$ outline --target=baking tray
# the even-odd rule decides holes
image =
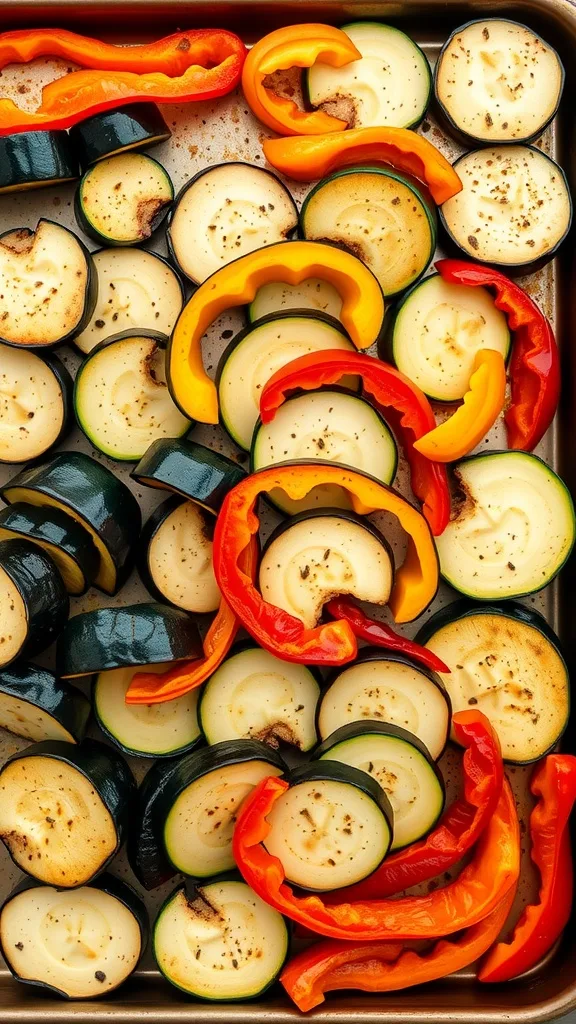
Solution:
[[[575,190],[576,170],[572,125],[575,92],[576,8],[569,0],[467,0],[407,0],[375,2],[328,0],[303,4],[292,0],[217,0],[179,3],[175,0],[59,0],[0,0],[0,26],[4,29],[46,24],[86,32],[117,42],[136,43],[190,27],[225,26],[241,33],[247,41],[273,28],[306,20],[338,24],[363,17],[391,21],[406,30],[420,43],[433,63],[448,32],[473,17],[500,15],[522,21],[538,31],[558,49],[566,67],[567,79],[561,111],[538,145],[562,164]],[[557,1018],[576,1006],[576,930],[572,919],[559,946],[521,982],[500,986],[478,986],[470,969],[439,982],[384,996],[340,993],[308,1015],[320,1024],[380,1024],[454,1022],[542,1021]],[[0,1024],[54,1022],[129,1024],[142,1019],[160,1024],[219,1022],[226,1024],[266,1022],[285,1024],[303,1018],[277,987],[261,1002],[226,1004],[193,1002],[160,979],[148,955],[139,970],[119,991],[97,1002],[65,1002],[15,983],[0,961]],[[214,102],[162,108],[173,133],[172,140],[153,152],[167,167],[177,188],[205,166],[228,160],[245,160],[265,167],[261,146],[266,130],[253,119],[240,93]],[[520,281],[540,303],[555,325],[562,355],[564,393],[557,422],[536,451],[562,474],[574,493],[576,470],[573,448],[576,435],[576,392],[571,339],[576,336],[576,304],[573,298],[573,234],[564,242],[560,257],[537,274]],[[0,232],[47,216],[76,229],[72,210],[73,186],[0,198]],[[576,632],[573,627],[574,559],[554,585],[526,602],[543,612],[561,636],[570,665],[575,664]],[[42,84],[71,67],[68,62],[54,61],[3,70],[1,91],[33,109]],[[522,820],[523,871],[519,893],[510,922],[537,891],[537,879],[531,866],[525,825],[532,803],[527,784],[531,769],[508,769]],[[108,462],[76,430],[60,448],[84,451],[100,459],[129,484],[147,516],[165,494],[135,485],[128,477],[130,466]],[[204,344],[204,362],[213,374],[221,352],[243,321],[239,311],[224,315],[210,330]],[[104,598],[93,591],[72,601],[72,614],[103,604],[121,604],[150,599],[134,576],[116,598]],[[420,130],[451,159],[463,151],[441,133],[431,113]],[[235,454],[220,428],[194,427],[193,437],[228,454]],[[3,847],[0,851],[0,897],[20,876]],[[460,755],[450,749],[440,763],[450,791],[457,787]],[[0,760],[27,744],[0,729]],[[151,915],[174,885],[174,881],[145,896]],[[114,863],[113,872],[136,884],[123,854]],[[495,427],[485,448],[505,446],[502,422]],[[58,351],[73,370],[80,360],[72,348]],[[457,596],[443,586],[431,611]],[[406,469],[401,464],[396,484],[408,496]],[[133,758],[129,761],[138,778],[149,763]],[[301,200],[309,187],[290,184],[296,199]],[[265,532],[275,524],[272,512],[262,518]],[[402,538],[393,534],[393,546],[401,557]],[[155,239],[149,247],[165,253],[164,241]],[[10,467],[0,467],[0,482],[12,475]],[[573,731],[569,726],[564,746],[570,750]],[[50,652],[36,660],[51,665]],[[413,634],[423,620],[405,631]]]

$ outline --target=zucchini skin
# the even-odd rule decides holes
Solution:
[[[440,782],[442,790],[445,788],[442,775],[436,763],[425,745],[416,735],[400,726],[380,721],[370,720],[363,720],[359,722],[350,722],[337,729],[314,749],[313,756],[314,760],[321,758],[336,745],[359,736],[374,735],[392,736],[413,746],[421,753]]]
[[[79,523],[57,508],[47,508],[24,503],[16,503],[0,510],[0,528],[12,531],[31,543],[42,541],[52,544],[66,553],[80,569],[84,577],[85,585],[82,590],[73,592],[77,595],[83,594],[93,583],[99,569],[99,555],[90,535]]]
[[[392,839],[393,831],[393,810],[386,793],[375,779],[367,773],[338,761],[325,760],[321,762],[318,760],[325,751],[327,740],[316,748],[313,754],[313,760],[309,763],[300,765],[290,771],[286,778],[291,787],[308,781],[336,781],[351,785],[371,798],[379,807],[387,821]],[[351,727],[345,725],[342,730],[337,730],[333,735]],[[334,742],[328,745],[333,746]]]
[[[67,368],[59,357],[52,350],[42,351],[41,359],[51,370],[59,385],[62,398],[63,414],[61,428],[58,435],[52,444],[38,455],[38,459],[43,458],[63,441],[73,427],[75,421],[74,417],[73,400],[74,381]],[[0,464],[16,465],[23,463],[30,465],[35,463],[37,459],[13,460],[0,459]],[[37,352],[39,359],[41,352]]]
[[[85,212],[81,197],[84,178],[93,169],[95,163],[86,168],[77,186],[74,201],[74,213],[79,229],[99,245],[106,248],[117,247],[127,247],[141,245],[152,237],[165,220],[174,202],[174,189],[172,181],[165,167],[156,160],[146,154],[148,160],[160,167],[171,187],[171,197],[157,212],[150,223],[149,235],[131,240],[119,239],[103,234],[96,229]],[[80,333],[79,329],[74,333]]]
[[[170,490],[197,503],[211,512],[217,512],[228,492],[247,475],[246,470],[227,457],[189,439],[160,438],[152,443],[130,475],[139,483]]]
[[[79,742],[83,739],[91,712],[90,702],[80,690],[60,680],[50,671],[34,664],[19,662],[3,669],[0,673],[0,693],[4,693],[31,704],[46,712],[53,717]]]
[[[112,155],[116,155],[125,150],[137,151],[168,140],[172,134],[157,106],[153,103],[141,102],[127,105],[115,110],[109,110],[94,115],[73,126],[69,133],[70,142],[83,170],[100,160]]]
[[[177,607],[174,603],[168,601],[155,584],[150,571],[148,561],[148,553],[150,545],[157,531],[174,511],[190,499],[174,495],[156,507],[144,525],[139,540],[136,558],[136,569],[143,584],[155,601]],[[215,523],[213,516],[207,514],[204,519],[206,529],[212,537]]]
[[[79,164],[67,132],[63,130],[33,130],[0,137],[0,192],[14,192],[60,184],[79,178]]]
[[[328,507],[320,507],[298,513],[278,524],[267,539],[262,550],[262,556],[264,556],[272,543],[284,534],[287,530],[300,523],[321,518],[332,518],[343,519],[361,527],[371,534],[381,545],[389,556],[393,577],[394,573],[394,558],[391,546],[387,540],[372,522],[368,520],[366,516],[362,516],[349,509],[343,509]],[[323,460],[303,460],[301,465],[325,461]],[[263,472],[271,467],[262,467]]]
[[[0,541],[0,566],[8,575],[18,590],[24,602],[28,623],[27,637],[18,653],[19,658],[32,656],[45,649],[55,640],[65,626],[69,616],[69,598],[58,570],[50,558],[35,545],[25,540],[16,539],[7,541]]]

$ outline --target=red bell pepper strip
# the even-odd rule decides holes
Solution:
[[[551,754],[538,764],[531,779],[531,791],[539,799],[530,816],[531,856],[540,873],[541,879],[538,904],[527,906],[517,924],[510,942],[499,942],[487,956],[477,976],[481,982],[502,982],[518,976],[533,967],[551,948],[568,922],[571,913],[574,882],[569,830],[569,818],[576,799],[576,757],[569,755]]]
[[[490,267],[454,259],[443,259],[434,264],[444,280],[455,284],[492,288],[495,292],[495,306],[506,314],[509,326],[514,333],[514,338],[509,370],[511,386],[511,402],[505,414],[505,421],[509,448],[532,452],[552,422],[558,405],[560,392],[560,369],[558,349],[550,323],[532,299],[521,287]]]
[[[419,644],[397,633],[388,625],[370,618],[350,599],[343,597],[339,597],[332,600],[325,606],[325,610],[333,619],[344,619],[349,623],[355,636],[368,642],[386,649],[400,652],[435,672],[450,673],[449,667],[444,664],[438,656]]]
[[[379,408],[396,420],[410,468],[412,490],[423,506],[423,512],[435,536],[442,534],[450,519],[450,497],[445,466],[432,462],[415,450],[413,443],[436,426],[434,415],[428,400],[422,391],[404,375],[385,362],[365,355],[337,350],[325,350],[304,355],[287,364],[274,374],[263,389],[260,404],[260,413],[263,424],[271,422],[278,408],[283,404],[289,391],[296,389],[312,390],[328,384],[337,383],[344,375],[357,375],[361,377],[365,391],[372,396]]]

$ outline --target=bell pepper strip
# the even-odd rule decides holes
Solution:
[[[239,36],[223,29],[196,29],[171,35],[152,43],[130,47],[117,46],[61,29],[25,29],[0,34],[0,69],[12,63],[22,64],[42,56],[59,56],[89,70],[75,71],[44,86],[40,108],[32,112],[22,110],[9,98],[0,99],[0,135],[37,128],[66,128],[93,114],[137,101],[176,103],[215,98],[226,94],[238,85],[247,50]]]
[[[489,431],[504,408],[506,389],[506,368],[501,352],[482,348],[476,354],[468,388],[462,403],[453,415],[413,443],[416,450],[433,461],[445,463],[455,461],[470,453]]]
[[[321,935],[347,940],[393,940],[438,938],[477,924],[492,912],[516,884],[520,865],[519,824],[514,800],[509,784],[505,779],[496,809],[486,826],[472,858],[455,881],[426,895],[404,897],[399,899],[346,902],[330,905],[319,895],[297,895],[285,881],[285,872],[279,859],[268,852],[263,844],[270,830],[267,817],[289,786],[286,780],[270,777],[261,781],[242,805],[233,834],[233,852],[236,863],[245,880],[263,900],[290,919],[304,925]]]
[[[275,72],[295,67],[308,68],[318,61],[333,67],[341,67],[361,58],[361,54],[346,34],[333,26],[309,23],[280,28],[261,38],[249,51],[242,73],[242,86],[245,98],[255,116],[265,125],[281,135],[319,134],[344,130],[348,123],[321,110],[307,111],[299,108],[293,100],[280,96],[264,85],[265,78]]]
[[[436,427],[434,414],[426,396],[412,381],[389,364],[377,359],[339,350],[324,350],[299,357],[277,371],[261,391],[260,413],[263,424],[271,422],[290,391],[296,389],[310,390],[338,382],[342,377],[349,374],[361,377],[365,393],[370,394],[379,408],[398,430],[410,468],[412,490],[423,506],[423,513],[436,537],[447,527],[450,515],[450,496],[445,468],[421,455],[415,448],[415,441]]]
[[[489,288],[495,292],[495,307],[506,314],[509,326],[514,335],[509,371],[511,387],[511,400],[504,417],[509,448],[532,452],[552,422],[558,405],[560,393],[560,366],[558,349],[551,325],[534,301],[520,286],[492,268],[454,259],[443,259],[434,264],[443,279],[451,283]]]
[[[434,145],[414,132],[406,129],[383,126],[379,127],[351,129],[344,132],[265,140],[262,147],[267,161],[282,174],[299,181],[315,181],[343,167],[374,162],[383,162],[414,176],[426,184],[435,202],[440,205],[462,190],[462,183],[453,167]]]
[[[387,624],[371,619],[350,599],[343,597],[339,597],[329,601],[324,610],[334,619],[345,619],[350,625],[355,636],[377,646],[402,653],[435,672],[450,673],[449,667],[444,664],[438,656],[419,644],[397,633]]]
[[[261,285],[273,282],[297,285],[309,277],[319,278],[332,284],[339,293],[343,303],[340,318],[356,348],[368,348],[379,337],[384,317],[384,301],[380,285],[370,270],[353,255],[331,245],[301,240],[277,243],[247,254],[218,270],[197,288],[180,315],[171,338],[168,357],[169,384],[172,396],[183,413],[198,422],[218,423],[218,406],[217,389],[204,370],[201,349],[202,336],[213,321],[229,307],[250,304]]]
[[[481,982],[503,982],[522,974],[537,964],[552,947],[567,924],[571,913],[574,881],[569,830],[569,820],[576,798],[576,757],[569,755],[551,754],[537,765],[531,780],[531,791],[539,799],[530,816],[531,856],[540,873],[539,903],[525,907],[510,941],[498,943],[490,952],[481,966],[478,977]]]

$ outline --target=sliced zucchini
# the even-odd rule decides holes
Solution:
[[[92,697],[95,716],[100,728],[107,737],[126,754],[159,758],[182,754],[196,745],[200,737],[200,730],[197,716],[198,690],[193,690],[181,697],[167,702],[150,705],[130,705],[125,702],[125,696],[134,675],[144,669],[137,667],[126,667],[99,673],[94,685]],[[167,671],[169,664],[145,665],[145,671],[154,673]]]
[[[210,512],[217,512],[226,494],[246,476],[246,471],[236,463],[222,454],[190,440],[160,439],[152,443],[131,474],[136,481],[147,486],[169,490],[190,499]]]
[[[17,228],[0,235],[0,279],[3,285],[0,300],[0,343],[31,348],[42,348],[68,341],[85,328],[91,317],[97,297],[97,280],[90,254],[79,238],[70,230],[49,220],[40,219],[34,231],[29,228]]]
[[[177,197],[168,228],[167,237],[169,251],[178,268],[193,282],[200,283],[224,265],[241,256],[267,245],[286,240],[298,224],[298,213],[294,200],[285,185],[269,170],[241,162],[232,162],[206,168],[193,177],[183,188]]]
[[[155,253],[129,247],[103,248],[92,254],[98,281],[98,299],[90,321],[84,330],[74,338],[74,344],[84,353],[90,352],[97,344],[111,335],[124,330],[155,330],[166,335],[170,335],[183,305],[184,295],[182,284],[177,274],[162,257]]]
[[[253,301],[248,307],[248,318],[251,324],[267,315],[288,310],[311,310],[324,313],[338,319],[341,312],[342,300],[336,288],[328,282],[318,278],[310,278],[303,280],[299,285],[293,285],[277,282],[262,285],[258,290]]]
[[[171,137],[171,132],[157,106],[152,103],[136,103],[98,113],[74,125],[70,130],[70,140],[83,169],[105,158],[127,152],[151,147],[167,140]]]
[[[540,614],[516,602],[480,605],[461,600],[445,607],[431,617],[418,634],[417,640],[441,657],[452,671],[441,676],[450,695],[454,712],[475,707],[487,716],[498,733],[504,759],[519,764],[535,761],[554,748],[567,725],[570,706],[570,680],[558,638]]]
[[[25,539],[0,540],[0,667],[8,665],[18,657],[29,657],[45,649],[55,640],[66,624],[69,612],[69,600],[61,576],[51,559],[35,545]]]
[[[490,143],[519,143],[532,141],[540,136],[557,112],[564,84],[564,69],[556,51],[527,26],[505,19],[487,18],[466,23],[451,34],[443,48],[435,68],[435,94],[444,118],[460,140],[467,144]]]
[[[281,524],[269,538],[262,554],[259,570],[259,586],[265,600],[302,620],[307,628],[313,628],[317,623],[325,603],[338,594],[351,594],[361,600],[383,605],[388,601],[393,581],[394,566],[390,550],[385,539],[367,519],[348,510],[323,508],[305,512]]]
[[[24,503],[16,503],[0,510],[0,541],[18,538],[26,540],[44,550],[58,568],[68,594],[81,595],[92,585],[98,572],[99,564],[99,555],[91,536],[81,524],[58,508],[43,507]]]
[[[238,1001],[258,997],[276,980],[288,953],[289,937],[287,926],[282,916],[267,904],[242,881],[234,879],[221,879],[196,888],[181,886],[169,896],[159,912],[153,931],[153,950],[158,967],[166,979],[177,988],[198,999],[222,1002]]]
[[[517,597],[537,592],[553,579],[569,556],[575,540],[575,514],[571,496],[564,482],[538,457],[521,451],[488,452],[462,460],[453,467],[457,488],[451,521],[436,542],[441,572],[448,583],[466,596],[482,600]]]
[[[254,432],[251,451],[251,466],[253,471],[287,460],[297,461],[315,459],[341,463],[370,475],[389,485],[395,477],[398,455],[395,440],[385,421],[373,406],[364,398],[339,390],[325,390],[297,395],[284,403],[271,423],[265,425],[258,423]],[[267,497],[283,512],[290,515],[318,507],[351,508],[349,494],[338,485],[319,485],[311,490],[304,500],[292,500],[280,489],[272,490]]]
[[[142,666],[182,660],[192,660],[202,657],[202,646],[197,625],[190,617],[180,610],[166,605],[148,603],[116,607],[97,608],[71,617],[59,638],[56,657],[59,675],[65,678],[72,678],[130,666]]]
[[[173,184],[165,168],[154,159],[144,154],[127,152],[100,160],[85,171],[76,190],[75,203],[75,214],[79,227],[100,245],[115,246],[136,245],[148,239],[163,221],[174,198]]]
[[[104,466],[84,453],[67,451],[52,456],[40,464],[23,470],[0,488],[0,495],[7,504],[22,503],[59,509],[81,524],[90,535],[98,551],[100,560],[95,585],[106,593],[114,595],[126,580],[132,566],[132,550],[141,528],[141,515],[139,505],[127,486]]]
[[[270,829],[263,842],[268,852],[280,860],[287,879],[298,886],[317,891],[329,891],[353,884],[367,877],[378,867],[390,849],[393,829],[393,812],[388,798],[378,782],[367,773],[334,760],[304,765],[293,770],[289,777],[290,787],[277,801],[267,818]]]
[[[539,149],[516,145],[487,147],[464,154],[454,164],[463,186],[462,191],[444,203],[440,210],[441,220],[452,241],[473,260],[511,269],[527,272],[541,265],[552,257],[567,234],[572,220],[572,199],[563,169]]]
[[[20,662],[0,672],[0,726],[12,733],[35,742],[46,740],[61,740],[72,743],[80,742],[84,735],[90,713],[90,704],[82,692],[57,678],[53,673],[36,665]]]
[[[78,160],[71,145],[67,132],[62,130],[45,130],[43,131],[28,131],[0,137],[0,193],[4,194],[41,188],[53,185],[62,185],[79,177]]]
[[[212,513],[208,513],[195,502],[174,496],[157,507],[145,525],[140,538],[137,562],[138,571],[143,583],[155,599],[168,602],[186,611],[203,614],[215,611],[219,606],[221,595],[215,579],[212,560],[212,538],[215,520]]]
[[[264,317],[238,333],[222,356],[217,374],[220,412],[223,425],[235,443],[245,450],[249,450],[255,426],[258,420],[261,390],[274,373],[294,359],[307,353],[330,349],[354,351],[354,347],[341,324],[331,317],[307,310],[288,311]]]
[[[108,864],[119,850],[125,835],[131,803],[135,789],[133,776],[125,762],[117,752],[95,740],[85,740],[79,745],[53,740],[34,744],[15,754],[0,768],[0,837],[19,868],[40,881],[63,888],[73,888],[87,884]]]
[[[67,369],[57,356],[47,352],[41,357],[33,351],[0,345],[0,462],[19,463],[37,458],[62,441],[73,422],[72,401],[73,381]]]
[[[378,279],[385,296],[391,296],[405,290],[425,272],[434,255],[437,229],[435,208],[416,181],[388,167],[355,167],[339,171],[321,181],[311,190],[303,204],[300,216],[300,230],[305,239],[335,244],[351,252],[365,263]]]
[[[199,708],[200,725],[207,743],[211,745],[227,740],[245,739],[258,739],[275,749],[283,742],[306,752],[316,744],[315,714],[320,692],[318,678],[310,668],[284,661],[248,642],[238,646],[209,679],[203,691]]]
[[[328,687],[323,693],[318,711],[318,730],[323,741],[342,726],[354,723],[381,721],[407,729],[423,743],[434,760],[438,760],[445,748],[450,728],[451,712],[450,700],[445,687],[437,674],[421,666],[417,666],[405,656],[373,647],[366,647],[360,651],[354,664],[334,673],[328,682]]]
[[[389,343],[394,364],[431,398],[441,402],[452,402],[463,398],[468,389],[476,354],[481,350],[487,348],[500,352],[505,360],[508,356],[511,340],[506,317],[495,305],[493,298],[488,289],[448,283],[438,274],[433,274],[417,284],[401,301],[395,313],[389,333]]]
[[[308,98],[313,107],[321,107],[334,116],[347,121],[349,128],[388,126],[399,128],[412,128],[422,120],[429,102],[432,86],[432,78],[427,58],[418,45],[403,32],[392,26],[373,21],[358,21],[341,26],[363,57],[339,68],[318,61],[309,68],[306,75]]]

